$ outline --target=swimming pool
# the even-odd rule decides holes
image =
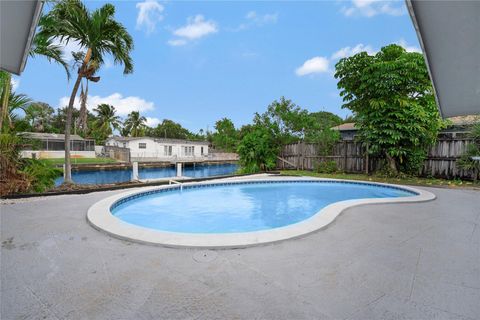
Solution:
[[[406,202],[431,200],[435,196],[428,192],[407,187],[398,187],[390,185],[348,181],[293,178],[256,180],[202,183],[190,183],[179,186],[158,187],[139,192],[129,192],[102,200],[89,209],[88,220],[96,227],[120,237],[139,241],[170,246],[205,247],[239,247],[282,240],[312,232],[331,223],[339,213],[348,207],[366,203]]]
[[[72,171],[72,178],[75,183],[80,184],[107,184],[125,182],[132,180],[132,169],[116,169],[114,170],[92,170]],[[238,169],[238,164],[225,163],[227,164],[202,164],[188,165],[183,168],[183,175],[188,177],[197,178],[208,177],[212,176],[234,174]],[[174,166],[167,167],[159,167],[139,168],[139,175],[140,179],[154,179],[172,177],[176,177],[176,171]],[[54,183],[57,187],[63,183],[63,177],[58,177]]]

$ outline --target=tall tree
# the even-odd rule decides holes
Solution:
[[[423,162],[427,147],[433,143],[442,124],[434,98],[432,85],[428,73],[423,56],[418,53],[410,53],[398,45],[390,45],[382,48],[375,56],[362,52],[350,57],[342,59],[336,64],[335,78],[339,79],[338,86],[344,102],[343,107],[352,110],[355,115],[356,125],[360,130],[360,139],[369,143],[369,151],[386,159],[390,170],[395,174],[399,171],[416,172]]]
[[[115,64],[124,64],[124,75],[133,72],[133,63],[130,55],[133,48],[133,42],[132,38],[124,26],[115,20],[115,7],[110,4],[105,4],[100,8],[90,12],[80,0],[64,0],[55,4],[51,11],[41,18],[39,25],[40,29],[39,35],[48,39],[58,38],[61,42],[68,43],[72,41],[78,43],[85,52],[84,58],[77,71],[77,78],[74,84],[68,105],[65,132],[65,184],[73,183],[71,176],[70,143],[70,133],[72,122],[72,114],[74,102],[78,89],[83,78],[93,81],[98,81],[99,77],[94,77],[94,73],[104,62],[105,55],[112,54]]]
[[[155,137],[163,138],[178,139],[187,139],[191,138],[193,134],[189,130],[185,128],[180,124],[168,119],[164,119],[161,123],[156,126],[158,127],[147,129],[147,135]]]
[[[26,119],[30,124],[31,127],[34,131],[43,132],[50,123],[52,119],[54,113],[54,109],[49,105],[45,103],[41,102],[33,102],[28,105],[24,110],[26,115]]]
[[[114,129],[120,129],[121,124],[120,117],[116,115],[116,111],[114,107],[110,105],[106,104],[100,104],[94,110],[97,114],[97,118],[94,124],[96,129],[101,135],[105,139],[112,134]]]
[[[233,123],[230,119],[226,118],[221,118],[223,119],[216,121],[215,126],[216,132],[214,133],[212,138],[213,144],[216,148],[229,152],[235,152],[238,142],[238,134]]]
[[[143,136],[145,132],[146,124],[147,119],[143,116],[140,116],[140,115],[139,111],[132,111],[128,116],[124,123],[124,126],[126,130],[127,133],[133,137],[136,137]]]

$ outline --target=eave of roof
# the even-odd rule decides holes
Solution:
[[[442,117],[449,117],[473,114],[480,114],[480,1],[433,1],[405,0],[409,12],[419,40],[433,85],[435,97]]]
[[[2,0],[0,3],[0,69],[19,75],[24,70],[37,25],[40,18],[43,5],[43,1],[39,0]]]

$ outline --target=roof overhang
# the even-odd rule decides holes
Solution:
[[[43,5],[43,1],[39,0],[0,0],[0,69],[19,75],[24,69],[29,53],[30,48],[41,13]]]
[[[480,1],[439,1],[405,0],[420,42],[433,84],[438,106],[443,117],[449,117],[465,115],[480,114]]]

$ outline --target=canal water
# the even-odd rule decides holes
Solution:
[[[75,183],[80,184],[107,184],[131,181],[132,175],[132,168],[126,169],[102,170],[92,170],[72,171],[72,178]],[[236,172],[238,168],[238,164],[202,164],[188,165],[183,168],[183,176],[194,178],[198,178],[232,174]],[[140,179],[153,179],[175,177],[176,175],[176,171],[174,166],[167,167],[159,167],[139,168],[139,173]],[[55,185],[57,186],[63,183],[63,177],[56,178]]]

